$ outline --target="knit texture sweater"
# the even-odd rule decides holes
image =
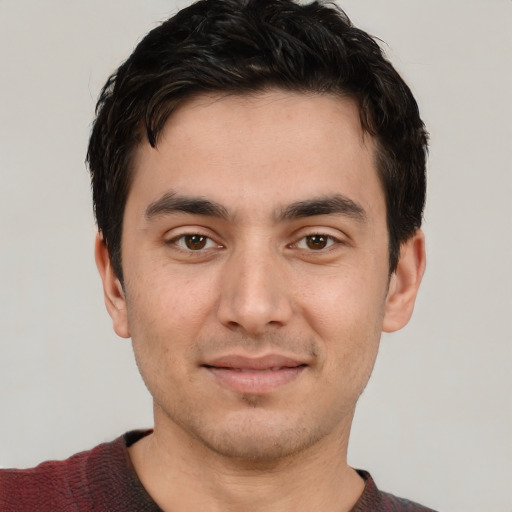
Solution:
[[[89,451],[79,453],[66,460],[45,462],[34,468],[21,470],[15,469],[0,470],[0,512],[83,512],[87,511],[104,512],[162,512],[140,482],[129,457],[127,448],[148,433],[141,431],[132,431],[108,443],[101,444]],[[365,481],[365,489],[351,512],[433,512],[432,510],[410,501],[379,491],[369,473],[362,471],[357,471]]]

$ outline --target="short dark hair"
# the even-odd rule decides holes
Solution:
[[[132,156],[144,137],[154,147],[165,122],[179,103],[193,95],[208,92],[243,94],[275,88],[299,92],[330,93],[354,99],[358,103],[362,128],[376,141],[376,165],[386,198],[390,273],[396,268],[401,245],[421,226],[426,186],[425,171],[428,137],[415,100],[409,88],[384,55],[374,37],[353,26],[345,13],[334,4],[315,2],[306,5],[287,0],[201,0],[179,12],[147,34],[131,55],[107,81],[99,97],[87,155],[92,182],[94,209],[98,227],[107,245],[115,273],[122,283],[121,240],[125,205],[133,176]]]

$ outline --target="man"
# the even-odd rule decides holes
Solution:
[[[395,331],[408,323],[425,266],[424,238],[420,230],[425,192],[426,132],[412,94],[371,37],[351,25],[345,14],[331,5],[300,5],[287,0],[206,0],[190,6],[149,33],[106,84],[99,101],[88,153],[98,231],[95,252],[108,311],[117,335],[132,338],[137,364],[154,402],[154,430],[133,432],[62,462],[48,462],[30,470],[0,472],[0,510],[297,511],[430,510],[379,491],[368,473],[350,468],[345,457],[356,403],[371,374],[382,331]]]

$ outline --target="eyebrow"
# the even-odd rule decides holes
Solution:
[[[198,197],[194,197],[178,195],[174,192],[168,192],[148,206],[145,212],[145,217],[149,220],[158,216],[171,214],[179,212],[188,214],[215,217],[225,219],[229,217],[227,210],[221,205],[213,201]]]
[[[335,214],[347,216],[361,222],[366,220],[367,216],[363,207],[349,198],[338,193],[337,195],[314,198],[293,203],[284,208],[277,216],[278,220],[291,220],[314,216]]]
[[[277,221],[286,221],[315,216],[336,214],[347,216],[361,222],[366,220],[366,213],[362,206],[345,196],[338,194],[331,196],[327,196],[294,202],[277,212],[275,217]],[[149,220],[156,217],[179,212],[194,215],[199,215],[219,218],[225,220],[230,218],[228,211],[225,207],[218,203],[204,198],[182,195],[172,192],[167,192],[148,206],[145,212],[145,217]]]

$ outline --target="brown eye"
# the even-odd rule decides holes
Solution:
[[[319,252],[327,249],[334,245],[338,244],[341,242],[332,236],[325,234],[317,233],[319,234],[314,234],[305,236],[298,241],[294,246],[300,249]]]
[[[305,237],[306,239],[306,244],[309,249],[314,250],[320,250],[324,249],[327,245],[329,241],[329,237],[322,235],[312,235]]]
[[[223,246],[217,243],[211,238],[205,235],[198,233],[189,233],[187,234],[183,234],[172,239],[167,242],[168,245],[177,247],[182,251],[188,252],[190,254],[194,253],[203,254],[210,254],[213,249],[223,249]]]
[[[186,235],[183,237],[185,245],[189,249],[193,251],[201,250],[201,249],[205,248],[206,244],[207,244],[208,238],[204,236],[196,234],[191,235]]]

